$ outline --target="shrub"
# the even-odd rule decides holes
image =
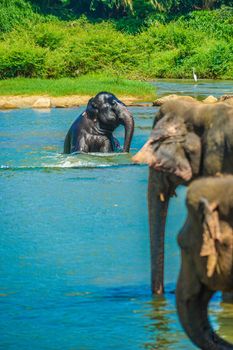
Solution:
[[[31,47],[31,45],[25,45],[26,42],[18,41],[18,43],[10,47],[3,44],[0,45],[0,77],[1,79],[21,76],[26,77],[30,77],[43,76],[44,65],[45,57],[45,53],[42,49],[35,47]]]
[[[204,32],[209,37],[219,39],[224,39],[228,41],[231,41],[233,37],[233,8],[228,7],[224,7],[214,11],[195,11],[191,13],[187,16],[182,18],[177,22],[184,24],[187,28],[191,28],[195,30]]]
[[[117,76],[122,75],[131,78],[153,78],[157,77],[178,78],[190,78],[192,73],[192,67],[195,67],[199,77],[206,78],[232,78],[233,54],[233,40],[232,32],[233,14],[232,10],[223,9],[210,12],[204,11],[195,12],[178,20],[165,24],[153,21],[149,27],[136,34],[131,34],[117,30],[115,24],[111,22],[90,23],[85,17],[72,21],[61,21],[51,16],[41,17],[38,21],[33,19],[25,25],[18,25],[9,32],[2,34],[0,45],[0,78],[16,77],[16,76],[53,78],[68,77],[78,77],[86,74],[100,72],[110,73]],[[17,4],[17,0],[8,0],[13,3]],[[219,23],[223,23],[222,30]]]
[[[30,22],[39,20],[40,16],[33,12],[32,8],[30,4],[24,0],[1,0],[0,13],[0,32],[7,32],[17,25],[21,24],[22,25],[26,25]]]

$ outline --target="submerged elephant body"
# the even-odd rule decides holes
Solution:
[[[193,342],[202,349],[225,350],[233,349],[233,345],[229,344],[217,336],[209,324],[207,312],[208,302],[216,290],[233,292],[233,176],[223,176],[225,177],[205,178],[194,181],[188,189],[187,200],[188,215],[185,223],[178,236],[178,241],[182,254],[182,262],[176,290],[177,303],[177,307],[180,320],[186,332]]]
[[[151,245],[152,289],[153,292],[159,294],[163,293],[164,287],[163,281],[164,269],[164,240],[165,226],[168,207],[169,199],[175,192],[176,187],[181,184],[187,185],[194,179],[200,176],[211,176],[220,173],[233,173],[233,107],[224,103],[218,103],[209,105],[196,102],[178,100],[166,102],[162,105],[155,118],[153,130],[148,141],[133,159],[137,162],[147,163],[150,167],[149,173],[148,194],[149,221]]]
[[[66,136],[64,143],[64,153],[83,152],[113,152],[120,148],[120,145],[116,138],[113,137],[113,131],[120,125],[124,125],[125,129],[125,138],[123,150],[125,152],[129,152],[132,137],[134,129],[134,121],[131,114],[123,103],[112,94],[105,92],[101,92],[93,98],[89,100],[86,110],[77,118],[71,126]]]

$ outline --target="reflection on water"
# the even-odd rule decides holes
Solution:
[[[165,297],[155,297],[150,303],[150,309],[147,315],[151,322],[147,327],[151,335],[150,341],[145,344],[145,348],[150,350],[159,349],[163,350],[168,349],[194,349],[194,346],[192,346],[179,325],[175,308],[175,299],[174,294],[172,295],[167,294]]]
[[[232,323],[233,313],[233,304],[225,303],[221,303],[221,308],[217,315],[219,330],[219,334],[220,334],[226,339],[232,343],[233,343]]]
[[[212,318],[213,321],[214,319],[215,328],[218,334],[219,334],[225,339],[232,343],[233,343],[232,325],[233,313],[233,304],[231,303],[222,302],[221,298],[221,294],[219,293],[211,303],[209,309],[210,314]]]
[[[185,219],[184,198],[186,189],[178,188],[178,197],[172,200],[167,227],[165,284],[167,292],[163,298],[152,297],[150,293],[150,266],[146,195],[147,181],[147,166],[132,165],[130,154],[84,154],[62,155],[63,140],[70,124],[84,108],[74,109],[43,111],[23,110],[1,112],[0,143],[1,147],[0,160],[1,203],[0,207],[1,227],[0,264],[1,268],[0,283],[0,349],[49,350],[90,350],[185,349],[190,350],[194,349],[179,325],[176,314],[174,292],[179,263],[179,252],[176,242],[176,234]],[[136,125],[131,152],[135,153],[147,140],[156,108],[132,107]],[[211,304],[211,317],[214,327],[226,338],[231,338],[232,307],[222,303],[218,294]],[[161,94],[166,90],[173,92],[184,86],[156,82]],[[123,145],[124,128],[117,128],[115,135]],[[229,82],[219,84],[218,89],[228,90]],[[185,83],[186,93],[194,86]]]

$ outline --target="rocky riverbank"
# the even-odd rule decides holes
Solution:
[[[77,95],[65,96],[61,97],[41,96],[27,96],[24,95],[20,96],[0,96],[0,110],[12,109],[25,108],[41,109],[56,108],[71,108],[78,107],[82,105],[86,105],[88,101],[92,96],[84,95],[83,96]],[[174,94],[161,97],[150,103],[142,103],[138,102],[141,98],[133,97],[123,97],[119,96],[119,99],[123,102],[128,106],[160,106],[168,100],[181,99],[188,101],[197,101],[194,97],[188,96],[176,95]],[[228,104],[233,105],[233,95],[223,95],[218,99],[215,97],[209,96],[201,102],[205,103],[210,104],[218,102],[224,102]]]
[[[61,97],[41,96],[27,96],[21,95],[23,96],[0,96],[0,109],[4,110],[7,109],[30,108],[40,108],[44,109],[49,108],[68,108],[77,107],[81,105],[85,105],[92,96],[86,96],[88,95],[83,96],[75,95]],[[127,105],[131,105],[137,102],[139,98],[133,97],[123,97],[119,96],[119,99]]]

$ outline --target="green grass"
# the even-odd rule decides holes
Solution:
[[[107,91],[119,95],[128,97],[132,96],[144,101],[153,99],[155,96],[155,88],[150,83],[133,80],[129,80],[119,77],[108,76],[103,74],[99,75],[87,75],[76,78],[47,79],[25,78],[19,78],[3,80],[0,81],[0,95],[44,95],[57,96],[80,95],[93,95],[101,91]]]

